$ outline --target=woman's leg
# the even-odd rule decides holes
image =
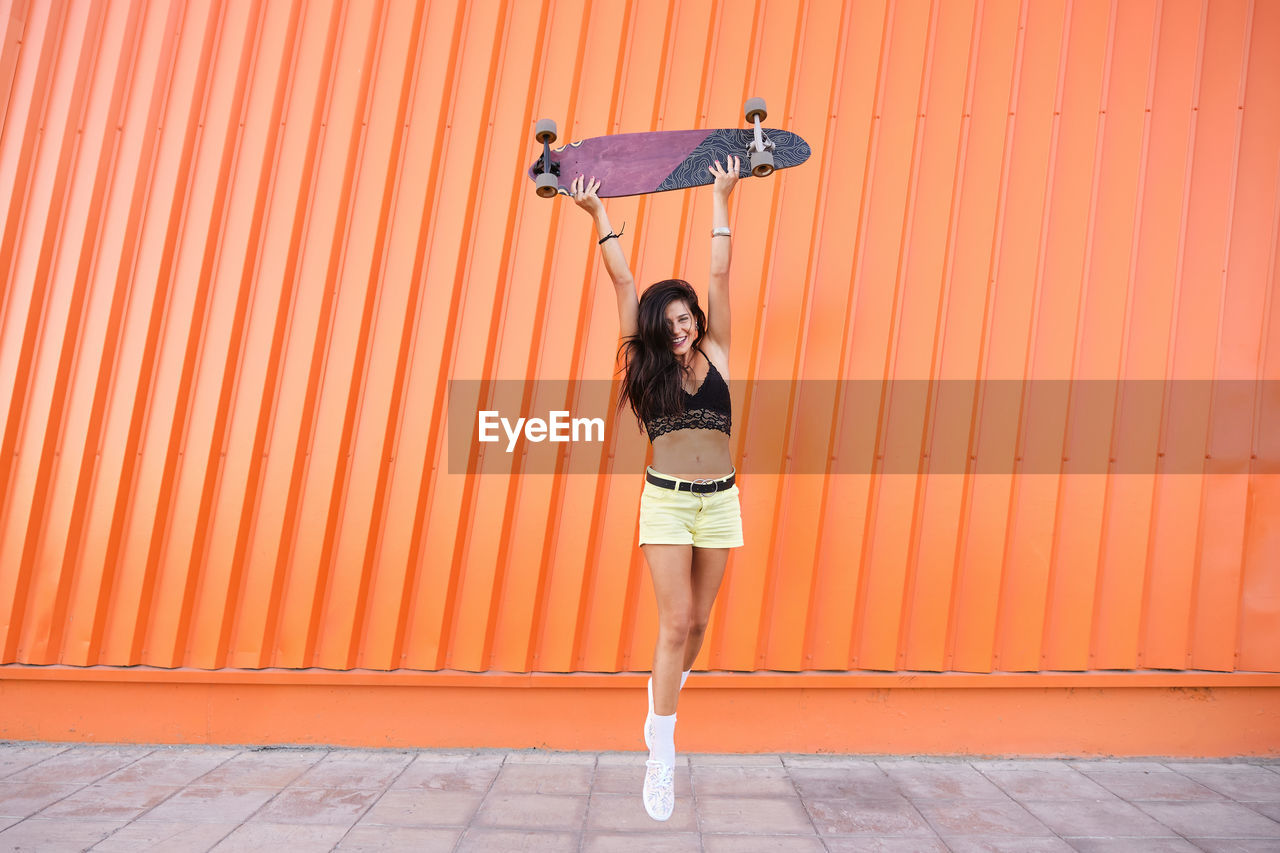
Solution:
[[[667,716],[675,713],[686,644],[693,621],[692,546],[647,544],[640,546],[649,565],[655,592],[659,617],[659,627],[653,662],[653,688],[654,714]]]
[[[702,645],[711,611],[723,578],[730,548],[703,548],[693,547],[691,568],[693,605],[692,618],[684,654],[682,671],[692,668]]]

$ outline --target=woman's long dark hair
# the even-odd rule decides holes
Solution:
[[[670,279],[656,283],[645,290],[639,300],[637,334],[624,339],[618,351],[622,361],[623,384],[618,404],[619,409],[628,404],[642,426],[655,418],[679,413],[684,410],[682,368],[671,348],[671,332],[666,323],[666,310],[673,301],[684,301],[697,325],[693,344],[695,348],[707,330],[706,316],[698,303],[697,294],[688,282],[680,279]]]

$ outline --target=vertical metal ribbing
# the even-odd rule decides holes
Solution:
[[[137,604],[132,598],[121,598],[120,548],[129,497],[128,486],[135,463],[139,406],[130,414],[112,414],[111,407],[121,399],[137,399],[146,392],[143,379],[125,374],[130,342],[124,340],[129,300],[136,286],[145,289],[146,283],[137,280],[142,228],[159,162],[155,155],[161,139],[161,117],[176,68],[175,58],[184,17],[184,8],[175,5],[162,12],[147,6],[147,12],[161,15],[160,36],[154,52],[157,72],[133,114],[122,108],[117,120],[128,141],[137,140],[137,159],[114,164],[118,174],[134,174],[132,186],[121,186],[115,193],[125,211],[118,267],[107,276],[113,295],[102,363],[95,392],[94,411],[102,413],[98,431],[90,430],[90,443],[95,453],[92,467],[81,474],[91,486],[84,544],[77,557],[101,568],[101,580],[90,619],[80,621],[77,627],[84,637],[78,644],[78,652],[66,662],[84,665],[120,661],[122,644],[103,652],[108,639],[108,621],[114,619],[119,634],[126,630],[118,616]],[[118,447],[114,439],[121,423],[129,430],[123,447]],[[140,73],[135,69],[129,78],[134,91],[140,88]],[[144,365],[155,341],[149,336],[143,358]],[[137,64],[145,53],[140,47]]]
[[[295,327],[299,303],[305,291],[314,289],[314,283],[303,280],[301,271],[306,244],[306,234],[319,186],[328,177],[319,173],[319,148],[324,135],[324,124],[334,77],[338,69],[336,61],[345,6],[335,0],[330,7],[320,68],[308,123],[300,183],[295,204],[296,214],[291,224],[283,283],[288,299],[282,298],[271,347],[280,365],[268,372],[267,389],[275,389],[274,409],[281,405],[283,360],[291,338],[302,338],[307,330]],[[281,635],[290,629],[285,622],[286,596],[292,579],[291,560],[299,499],[301,469],[306,460],[307,433],[304,425],[296,437],[297,446],[289,451],[288,484],[283,506],[274,508],[283,515],[278,526],[279,537],[274,543],[274,561],[260,563],[270,575],[269,607],[262,616],[264,636],[259,652],[260,666],[303,666],[303,658],[297,649],[305,644],[305,632],[289,636],[289,643],[282,642]],[[299,408],[304,414],[309,411],[314,380],[306,384],[305,403]],[[284,430],[277,419],[273,425],[276,430]],[[302,83],[295,78],[293,86]],[[295,411],[284,413],[292,417]]]
[[[28,59],[36,68],[29,109],[22,122],[6,121],[0,140],[8,142],[21,127],[21,142],[0,240],[0,266],[6,282],[18,284],[13,289],[6,285],[0,303],[3,308],[6,337],[20,333],[18,345],[6,340],[6,360],[0,367],[10,386],[3,432],[0,436],[0,531],[15,530],[0,545],[0,607],[7,606],[3,651],[5,660],[14,659],[18,653],[25,603],[31,579],[31,567],[23,564],[22,546],[26,536],[17,532],[18,521],[10,517],[23,509],[16,505],[12,478],[17,464],[17,447],[31,383],[36,344],[40,333],[47,289],[38,285],[38,275],[22,283],[16,282],[16,246],[25,217],[38,149],[44,140],[52,87],[48,81],[63,50],[59,47],[66,34],[68,9],[64,4],[46,9],[42,39],[32,45],[35,28],[28,24],[24,31],[27,50],[19,51],[19,60]],[[38,227],[40,223],[27,223],[27,227]]]
[[[438,591],[425,589],[423,566],[427,556],[424,552],[424,537],[427,513],[437,493],[435,488],[437,471],[433,463],[439,457],[444,438],[444,405],[448,382],[437,368],[430,398],[430,411],[436,415],[431,423],[423,425],[412,423],[406,417],[398,423],[397,452],[402,455],[408,439],[406,430],[427,432],[421,470],[408,482],[415,495],[412,529],[406,548],[408,558],[393,638],[391,664],[393,668],[437,665],[431,652],[418,658],[412,651],[415,606],[425,594],[434,594]],[[406,312],[401,377],[410,378],[410,354],[416,356],[426,345],[418,340],[424,314],[430,312],[432,303],[422,287],[438,216],[447,212],[443,207],[430,202],[438,196],[441,169],[431,168],[423,201],[427,209],[414,250],[411,280],[413,285],[410,310]],[[434,129],[429,155],[431,164],[440,163],[448,136],[444,131],[456,88],[456,69],[465,17],[463,5],[459,1],[454,7],[446,61],[439,79],[440,104],[435,116],[423,115],[422,121]],[[430,67],[423,56],[416,85],[428,88],[430,81],[422,70]],[[455,291],[448,295],[447,316],[452,317],[456,309],[459,294]],[[448,322],[446,336],[452,334],[453,324]],[[406,415],[413,401],[406,398]],[[433,644],[437,648],[442,644],[437,636]],[[425,24],[429,27],[432,19],[429,15]]]
[[[1246,418],[1222,390],[1202,424],[1163,404],[1155,439],[1166,452],[1190,430],[1204,432],[1205,474],[1101,477],[1068,463],[1093,415],[1081,391],[1058,413],[1031,389],[1000,411],[996,395],[918,400],[902,380],[1037,380],[1051,364],[1075,380],[1119,379],[1110,430],[1150,420],[1127,379],[1275,375],[1274,299],[1280,199],[1275,41],[1280,15],[1267,3],[1197,6],[1013,2],[816,4],[784,0],[618,5],[585,0],[254,4],[109,0],[46,4],[14,0],[0,23],[0,179],[7,182],[0,241],[0,663],[171,667],[646,671],[657,625],[647,566],[635,545],[638,447],[616,437],[633,427],[624,413],[608,447],[571,447],[556,458],[563,467],[598,466],[598,474],[538,474],[520,453],[501,458],[511,475],[467,478],[450,469],[445,418],[451,379],[498,379],[610,382],[617,310],[585,220],[568,199],[536,199],[525,175],[534,118],[557,118],[563,142],[603,133],[737,124],[745,95],[768,97],[770,122],[805,134],[816,156],[805,168],[746,182],[734,197],[734,378],[797,383],[777,407],[760,390],[735,400],[733,451],[740,462],[749,546],[733,555],[700,661],[710,669],[987,671],[1164,667],[1270,670],[1280,667],[1270,567],[1275,565],[1272,396],[1261,383]],[[641,286],[677,270],[701,287],[707,197],[696,192],[607,202]],[[933,458],[962,445],[970,462],[1007,437],[1012,460],[1044,424],[1062,432],[1063,464],[1052,481],[931,468]],[[811,382],[894,380],[865,407],[846,394],[808,395]],[[885,474],[905,434],[920,445],[920,475]],[[523,415],[580,402],[530,384]]]
[[[117,61],[100,127],[84,127],[85,146],[92,145],[95,134],[100,133],[98,145],[79,149],[80,161],[95,165],[75,273],[75,295],[68,319],[68,346],[64,348],[60,374],[90,375],[83,366],[98,361],[93,391],[87,394],[76,386],[77,375],[64,380],[63,406],[69,410],[60,429],[57,470],[51,492],[70,495],[70,509],[60,518],[49,512],[39,550],[41,563],[63,566],[45,645],[38,658],[50,663],[73,659],[83,664],[83,651],[65,646],[65,637],[70,625],[91,625],[93,591],[97,589],[102,567],[85,563],[80,552],[91,476],[97,454],[105,397],[106,381],[113,358],[115,323],[106,323],[102,356],[89,348],[97,341],[91,329],[98,324],[92,308],[94,293],[103,279],[110,280],[110,272],[99,269],[99,256],[108,249],[104,244],[106,221],[103,212],[119,152],[121,129],[117,123],[132,75],[144,7],[136,4],[113,11],[124,18],[119,46],[121,60]],[[106,62],[112,54],[97,57],[97,52],[107,52],[106,35],[94,53],[98,61]],[[78,636],[82,650],[87,636],[82,629]],[[83,434],[77,428],[82,419],[86,421]],[[107,315],[118,321],[118,310]],[[105,77],[108,73],[104,67],[97,75]],[[84,97],[83,112],[90,106]],[[82,413],[87,401],[88,417]]]
[[[231,550],[232,560],[226,580],[217,627],[207,627],[204,641],[214,665],[220,668],[244,663],[244,656],[232,649],[235,634],[246,611],[252,610],[251,620],[266,607],[253,599],[248,543],[260,508],[264,446],[269,434],[274,368],[280,353],[281,318],[287,316],[291,287],[282,284],[275,299],[265,298],[263,303],[275,305],[276,317],[263,317],[261,322],[274,330],[263,368],[263,389],[254,422],[253,439],[247,448],[232,448],[232,452],[247,452],[247,467],[240,517],[232,523],[236,532]],[[256,165],[259,174],[240,274],[240,286],[245,297],[257,290],[270,291],[262,265],[271,234],[267,208],[276,187],[276,172],[282,166],[285,104],[296,82],[294,73],[301,49],[301,29],[304,18],[300,1],[296,0],[288,5],[288,15],[270,110],[266,119],[266,135],[261,162]],[[234,383],[241,386],[252,352],[241,353]],[[255,76],[265,80],[271,69],[255,68]],[[249,412],[238,412],[235,416],[249,420]],[[215,590],[209,597],[216,598],[219,593]],[[246,124],[255,117],[246,115]],[[222,481],[219,488],[230,488]],[[220,437],[219,445],[229,440]],[[257,664],[261,657],[250,658]],[[253,305],[243,310],[253,312]]]

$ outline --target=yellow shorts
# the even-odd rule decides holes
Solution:
[[[738,488],[737,484],[724,491],[701,494],[664,488],[645,481],[641,497],[639,523],[639,544],[677,544],[705,548],[730,548],[744,546]],[[648,470],[664,478],[681,482],[688,482],[654,470],[650,466]]]

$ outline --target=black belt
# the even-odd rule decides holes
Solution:
[[[657,486],[668,489],[680,491],[686,491],[701,494],[712,493],[729,489],[735,484],[736,472],[722,479],[714,480],[679,481],[666,479],[646,471],[646,481]]]

